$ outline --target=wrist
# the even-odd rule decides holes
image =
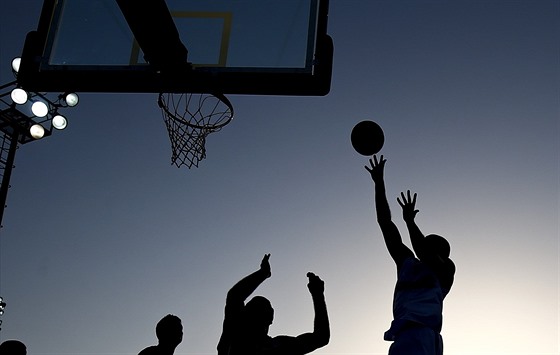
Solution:
[[[310,292],[312,299],[324,299],[324,290],[313,290],[315,291],[310,291]]]
[[[262,269],[263,268],[259,269],[259,272],[261,276],[265,279],[270,277],[271,276],[271,272],[270,270]]]

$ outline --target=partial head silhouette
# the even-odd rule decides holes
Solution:
[[[448,259],[450,255],[450,244],[446,239],[441,236],[434,234],[430,234],[425,237],[425,242],[427,246],[426,248],[432,255],[432,253],[444,259]]]
[[[245,319],[252,324],[258,327],[263,326],[267,326],[271,325],[273,321],[274,311],[272,306],[269,300],[262,296],[255,296],[246,304],[244,309],[245,315]]]
[[[183,329],[182,324],[180,318],[174,315],[168,314],[159,321],[156,326],[156,335],[158,339],[160,344],[164,345],[172,345],[177,346],[182,342],[183,336]]]
[[[27,354],[26,347],[23,343],[17,340],[7,340],[0,344],[0,354],[5,355],[3,354],[10,355],[25,355]]]

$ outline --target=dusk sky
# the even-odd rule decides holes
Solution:
[[[383,340],[383,333],[389,328],[396,269],[384,245],[375,217],[372,180],[364,168],[368,158],[355,153],[350,143],[351,128],[361,120],[374,120],[384,128],[387,194],[395,222],[410,246],[396,197],[408,189],[418,193],[416,220],[423,232],[443,235],[451,242],[451,256],[457,267],[455,283],[444,304],[443,336],[446,355],[555,354],[560,353],[559,319],[560,117],[560,1],[554,0],[331,0],[328,31],[335,43],[332,91],[325,97],[262,96],[230,96],[236,115],[230,124],[207,138],[207,158],[193,169],[172,167],[170,142],[154,94],[118,94],[80,93],[80,105],[67,111],[68,127],[41,141],[25,144],[18,149],[0,236],[0,294],[7,303],[0,340],[19,339],[27,345],[29,355],[131,355],[156,342],[155,323],[170,312],[183,320],[185,336],[174,354],[215,354],[222,324],[226,293],[238,280],[257,269],[264,254],[271,253],[272,276],[255,292],[270,299],[276,312],[270,335],[296,335],[313,330],[313,311],[305,274],[311,270],[323,279],[332,332],[330,344],[313,353],[319,355],[386,354],[390,343]],[[42,4],[39,0],[3,1],[0,7],[0,84],[13,80],[10,61],[21,53],[26,33],[36,28]]]

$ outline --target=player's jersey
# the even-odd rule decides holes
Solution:
[[[449,290],[443,290],[437,277],[433,271],[426,265],[415,258],[411,257],[406,259],[400,269],[394,293],[393,304],[393,315],[394,319],[389,330],[385,334],[384,339],[390,341],[394,340],[396,336],[401,330],[411,326],[418,325],[428,327],[438,333],[441,331],[442,325],[443,300]]]

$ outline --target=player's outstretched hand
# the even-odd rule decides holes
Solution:
[[[265,274],[267,278],[271,276],[271,267],[269,262],[270,254],[265,254],[261,262],[260,266],[260,270],[265,273]]]
[[[406,196],[403,191],[401,194],[401,199],[397,198],[397,202],[398,202],[402,209],[403,217],[404,222],[410,222],[414,221],[414,219],[419,210],[415,209],[417,195],[415,192],[411,198],[411,190],[407,190]]]
[[[385,163],[386,163],[386,158],[385,160],[382,154],[380,157],[378,162],[377,155],[373,155],[373,159],[369,159],[370,166],[368,167],[366,164],[365,168],[370,174],[372,179],[375,183],[384,181],[383,180],[383,176]]]
[[[324,291],[324,281],[319,278],[320,277],[311,272],[308,272],[307,275],[309,281],[307,286],[311,294],[322,294]]]

